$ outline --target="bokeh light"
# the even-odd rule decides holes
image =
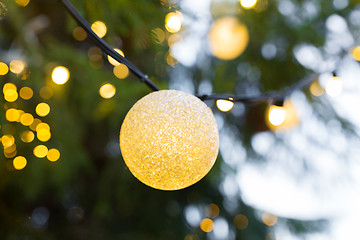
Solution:
[[[102,38],[106,35],[107,31],[107,28],[104,22],[100,21],[98,21],[94,22],[91,26],[92,31],[94,31],[94,32],[98,37]]]
[[[33,151],[34,155],[39,158],[43,158],[47,155],[48,151],[48,148],[46,146],[42,145],[39,145],[35,147]]]
[[[211,232],[213,229],[214,224],[213,220],[209,219],[210,218],[205,218],[204,220],[203,218],[200,224],[200,229],[205,232]]]
[[[123,64],[119,64],[114,67],[113,72],[116,77],[120,79],[122,79],[126,78],[129,74],[129,70],[127,66]]]
[[[6,63],[0,62],[0,75],[6,75],[8,73],[9,69],[9,68]]]
[[[110,56],[108,54],[108,59],[109,63],[115,66],[119,65],[120,63]],[[125,57],[125,56],[122,50],[121,50],[117,48],[113,49],[123,57]]]
[[[240,230],[243,230],[247,228],[248,226],[248,219],[245,215],[241,214],[239,214],[235,216],[233,222],[236,228]]]
[[[38,123],[35,130],[38,132],[43,129],[45,129],[49,131],[50,131],[50,127],[47,123],[43,123],[41,122],[39,123]]]
[[[54,68],[52,72],[52,79],[56,84],[60,85],[64,84],[69,80],[70,74],[69,70],[67,68],[63,66],[58,66]]]
[[[217,108],[221,111],[226,112],[230,111],[233,108],[234,104],[232,101],[220,99],[216,101]]]
[[[16,4],[22,7],[24,7],[28,5],[30,1],[31,0],[16,0],[16,2],[15,0]]]
[[[211,218],[215,218],[219,215],[220,211],[219,207],[216,204],[212,203],[208,205],[207,205],[205,209],[206,215],[207,217]]]
[[[34,140],[35,136],[33,132],[31,131],[25,131],[20,134],[20,138],[23,142],[28,143],[32,142]]]
[[[276,224],[278,219],[278,217],[270,213],[265,212],[262,216],[262,220],[264,224],[268,226],[272,226]]]
[[[20,97],[25,100],[29,100],[33,95],[33,90],[31,88],[27,87],[22,87],[19,92]]]
[[[87,38],[87,34],[83,28],[79,26],[75,28],[74,27],[73,34],[74,39],[76,39],[78,41],[83,41]]]
[[[312,95],[318,97],[324,94],[325,91],[319,83],[318,81],[314,81],[310,86],[310,91]]]
[[[43,117],[47,116],[50,112],[50,106],[46,103],[39,103],[36,107],[35,112],[36,110],[37,115]]]
[[[230,60],[235,58],[242,54],[246,48],[248,44],[249,40],[249,33],[247,28],[244,24],[239,22],[235,17],[223,17],[216,20],[211,28],[209,35],[209,41],[210,49],[213,55],[218,58],[224,60]]]
[[[17,157],[13,159],[13,165],[16,170],[20,170],[24,168],[25,168],[26,164],[27,166],[27,161],[25,157],[21,156],[17,156]]]
[[[342,82],[340,78],[336,76],[334,76],[327,81],[325,86],[325,90],[328,95],[332,97],[335,97],[341,94],[342,92],[343,86]]]
[[[23,60],[19,60],[15,59],[10,62],[10,71],[16,74],[20,74],[21,73],[25,70],[26,64]]]
[[[165,28],[166,28],[168,32],[173,33],[177,32],[180,30],[182,25],[183,17],[182,13],[178,11],[174,11],[176,12],[171,12],[166,15],[165,22]]]
[[[107,83],[107,84],[102,85],[99,90],[99,92],[100,96],[106,99],[112,98],[115,94],[116,92],[116,88],[111,84]]]
[[[12,146],[15,142],[15,140],[13,136],[11,135],[5,135],[3,136],[2,136],[1,140],[2,144],[4,147],[8,147]]]
[[[17,109],[11,108],[7,110],[5,115],[6,119],[10,122],[14,122],[19,120],[20,118],[20,113]]]
[[[30,126],[30,129],[34,131],[36,131],[37,126],[41,123],[43,122],[39,119],[35,118],[33,122]]]
[[[17,88],[15,84],[10,83],[6,83],[3,88],[4,98],[5,100],[9,102],[13,102],[17,100],[18,98]]]
[[[351,51],[351,53],[354,59],[358,61],[360,61],[360,46],[358,46],[354,47]]]
[[[25,126],[29,126],[33,123],[34,119],[34,118],[31,114],[27,113],[25,113],[21,115],[20,120],[21,124],[23,124]]]
[[[257,2],[257,0],[240,0],[240,2],[241,6],[247,9],[249,9],[255,7],[255,6]]]
[[[60,157],[60,153],[59,150],[58,150],[54,148],[52,149],[50,149],[47,154],[47,159],[52,162],[53,162],[57,161]]]
[[[39,92],[41,98],[46,99],[50,99],[53,95],[53,90],[49,87],[45,86],[41,88]]]
[[[39,129],[41,130],[37,131],[37,137],[40,141],[45,142],[49,140],[50,140],[51,136],[51,134],[49,130],[47,129]]]
[[[164,42],[165,38],[166,37],[164,32],[163,30],[159,28],[156,28],[152,30],[153,35],[154,33],[155,42],[156,42],[160,44]]]

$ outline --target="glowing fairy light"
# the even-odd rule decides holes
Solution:
[[[217,106],[220,111],[227,112],[231,110],[233,108],[234,104],[233,102],[228,100],[224,100],[220,99],[221,100],[217,100],[216,103]]]
[[[69,70],[66,67],[62,66],[57,66],[59,67],[55,67],[52,72],[52,78],[53,82],[59,85],[63,85],[64,84],[69,80],[70,74]]]
[[[182,13],[178,11],[174,11],[176,12],[171,12],[166,15],[165,22],[165,27],[167,31],[171,33],[175,33],[179,31],[180,31],[182,25],[183,17]]]

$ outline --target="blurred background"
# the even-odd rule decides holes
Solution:
[[[360,211],[360,144],[359,140],[360,114],[360,67],[360,0],[195,0],[72,0],[73,4],[92,26],[93,31],[148,75],[152,81],[163,89],[175,89],[194,94],[226,94],[240,96],[254,96],[275,91],[281,93],[290,86],[306,78],[313,80],[310,85],[287,96],[282,107],[272,105],[271,100],[255,104],[233,103],[229,101],[206,101],[216,118],[220,133],[220,151],[216,163],[208,175],[195,185],[179,191],[161,191],[150,188],[133,177],[123,161],[119,146],[119,132],[123,119],[134,103],[151,91],[122,65],[105,55],[67,13],[59,0],[1,0],[0,5],[0,132],[2,151],[0,157],[0,239],[182,239],[187,240],[208,239],[287,240],[358,239],[356,230]]]

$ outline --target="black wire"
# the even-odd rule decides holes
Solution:
[[[92,30],[89,23],[83,18],[72,4],[67,0],[61,0],[61,1],[65,7],[73,17],[78,23],[90,36],[97,46],[99,46],[105,53],[113,58],[117,61],[127,66],[131,72],[135,75],[143,82],[148,86],[154,91],[157,91],[161,89],[153,83],[148,77],[148,76],[143,73],[134,65],[128,60],[119,54],[102,39],[97,36]]]
[[[160,90],[160,88],[153,83],[146,75],[128,60],[117,52],[111,47],[102,39],[97,36],[92,30],[89,23],[83,18],[72,4],[67,0],[61,0],[64,6],[83,29],[87,32],[98,47],[102,49],[105,53],[113,58],[117,61],[127,66],[132,73],[139,78],[141,82],[145,83],[148,87],[154,91]],[[270,92],[256,96],[238,96],[220,95],[216,94],[212,95],[197,95],[197,97],[203,101],[208,100],[227,100],[235,102],[250,103],[257,103],[266,101],[279,102],[283,102],[286,97],[296,90],[299,90],[309,85],[313,82],[318,78],[317,74],[308,77],[303,79],[291,86],[281,91],[276,91]]]

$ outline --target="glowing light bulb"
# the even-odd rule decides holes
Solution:
[[[70,74],[69,70],[65,67],[63,66],[57,66],[59,67],[55,67],[52,72],[52,78],[53,82],[54,82],[59,85],[63,85],[64,84],[69,80]]]
[[[18,157],[14,158],[13,163],[13,165],[16,170],[20,170],[24,168],[25,168],[26,164],[27,166],[27,161],[25,157],[21,156],[16,156]]]
[[[272,105],[271,107],[270,105],[269,116],[269,121],[272,125],[277,126],[281,125],[285,120],[286,114],[286,112],[284,108],[285,107]]]
[[[355,46],[357,47],[354,47],[351,51],[352,54],[354,59],[357,61],[360,61],[360,46]]]
[[[122,64],[120,63],[110,56],[108,54],[108,59],[109,63],[115,66]],[[121,56],[125,57],[125,56],[122,50],[115,48],[114,50],[120,54]]]
[[[4,135],[3,137],[2,135],[1,141],[4,147],[8,147],[12,146],[15,142],[15,140],[13,136],[11,135]]]
[[[212,112],[201,100],[194,96],[183,92],[172,90],[164,90],[151,93],[139,100],[130,110],[126,116],[122,125],[120,133],[120,147],[125,162],[131,172],[138,180],[151,187],[162,190],[176,190],[185,188],[201,180],[211,169],[217,157],[219,145],[219,138],[217,125]]]
[[[102,85],[99,90],[99,92],[100,96],[106,99],[112,98],[115,94],[116,92],[116,88],[111,84],[107,84],[109,83]]]
[[[244,24],[239,22],[235,17],[224,17],[216,20],[211,28],[209,35],[209,41],[210,49],[213,55],[219,59],[228,60],[234,59],[243,53],[247,46],[249,41],[249,33],[247,28]]]
[[[174,11],[176,12],[171,12],[166,15],[165,22],[165,28],[166,28],[168,32],[173,33],[177,32],[181,29],[183,18],[182,13],[178,11]]]
[[[257,2],[257,0],[240,0],[240,2],[241,6],[247,9],[253,8],[256,4]]]
[[[123,64],[119,64],[114,67],[113,72],[116,77],[120,79],[122,79],[126,78],[129,74],[129,70],[127,66]]]
[[[333,77],[327,81],[325,88],[326,93],[330,96],[333,97],[335,97],[341,94],[343,86],[342,82],[339,77],[333,76],[335,77]]]
[[[25,113],[21,115],[20,120],[21,124],[23,124],[25,126],[29,126],[33,123],[34,119],[32,115],[28,113]]]
[[[97,36],[101,38],[102,38],[106,35],[107,31],[107,28],[104,22],[100,21],[98,21],[94,22],[91,26],[92,31],[94,31]]]
[[[37,131],[37,137],[40,141],[44,142],[48,142],[46,141],[50,140],[51,136],[51,134],[49,130],[45,129],[39,129],[41,130]]]
[[[227,112],[231,110],[233,108],[234,104],[232,101],[224,100],[220,99],[222,100],[217,100],[216,103],[217,106],[220,111]]]

